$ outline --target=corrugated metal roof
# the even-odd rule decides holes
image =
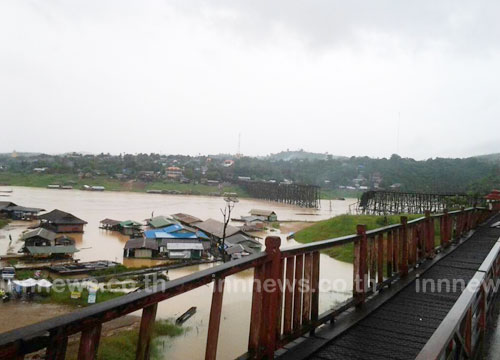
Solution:
[[[258,209],[254,209],[250,210],[250,212],[251,215],[260,216],[266,216],[266,217],[270,216],[274,214],[274,215],[276,214],[274,211]]]
[[[221,222],[214,219],[209,219],[200,223],[193,224],[193,226],[201,230],[207,234],[212,235],[218,238],[223,238],[223,232],[224,224]],[[226,229],[226,238],[235,234],[241,231],[239,228],[229,225],[228,225]]]
[[[43,228],[38,228],[27,232],[22,235],[22,240],[26,240],[35,237],[40,237],[47,240],[52,241],[54,241],[57,235],[56,233]]]
[[[134,238],[129,240],[128,240],[124,248],[127,249],[140,249],[144,248],[145,249],[158,250],[158,242],[154,239],[138,238]]]
[[[34,255],[43,254],[63,254],[74,253],[80,251],[74,246],[29,246],[25,248],[29,251],[28,252]]]
[[[204,250],[203,245],[200,243],[188,243],[182,242],[180,243],[168,243],[167,246],[166,246],[168,250]]]
[[[154,228],[162,228],[176,223],[175,221],[164,216],[157,216],[150,219],[148,221],[148,225]]]
[[[182,213],[178,213],[172,215],[173,218],[183,223],[189,224],[190,225],[194,223],[201,222],[202,220],[194,216],[188,214]]]
[[[39,219],[48,221],[55,224],[65,225],[66,224],[87,224],[87,222],[69,213],[56,209],[48,213],[40,215]]]
[[[108,219],[110,218],[106,218],[100,221],[101,225],[102,224],[108,225],[115,226],[121,223],[122,222],[118,220]]]
[[[122,227],[138,227],[142,226],[142,224],[136,221],[132,220],[126,220],[119,223],[121,224],[118,224]]]
[[[148,230],[144,233],[146,238],[155,239],[209,239],[207,235],[201,231],[194,229],[178,224],[175,224],[162,229]]]

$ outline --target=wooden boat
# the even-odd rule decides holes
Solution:
[[[186,312],[176,319],[176,325],[181,325],[196,313],[197,308],[195,307],[191,307],[191,308],[186,311]]]

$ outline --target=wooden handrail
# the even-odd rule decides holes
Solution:
[[[148,359],[150,339],[158,302],[214,282],[206,352],[206,360],[216,358],[225,277],[249,269],[254,269],[254,280],[248,353],[251,358],[271,358],[277,348],[323,324],[354,305],[362,306],[367,296],[390,284],[414,269],[418,264],[435,255],[436,251],[463,235],[483,221],[490,212],[483,209],[472,208],[411,220],[401,217],[401,223],[367,231],[365,226],[358,226],[358,233],[281,250],[279,237],[266,237],[266,251],[188,275],[139,292],[130,294],[32,325],[11,331],[0,335],[0,359],[21,358],[26,354],[47,348],[47,355],[53,359],[64,358],[68,336],[81,332],[80,358],[94,359],[97,350],[102,323],[112,320],[143,308],[136,358]],[[354,288],[353,297],[323,314],[319,314],[319,284],[320,250],[353,243],[355,248],[353,280],[360,286]],[[442,239],[439,247],[435,245],[435,219],[439,219]],[[267,280],[274,282],[274,287],[270,290],[261,289]]]

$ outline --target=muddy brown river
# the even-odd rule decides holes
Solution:
[[[105,218],[142,221],[152,215],[169,215],[180,212],[187,213],[203,219],[212,218],[221,220],[220,210],[225,204],[222,198],[216,197],[115,192],[89,192],[77,190],[58,190],[34,188],[12,187],[13,192],[7,197],[2,197],[0,201],[11,201],[24,206],[45,208],[48,212],[56,208],[69,212],[87,221],[84,234],[76,235],[77,247],[81,250],[75,255],[78,259],[85,261],[106,259],[121,262],[129,266],[154,265],[157,261],[123,259],[123,246],[129,237],[99,229],[99,221]],[[166,359],[202,359],[204,355],[212,287],[207,285],[160,303],[158,309],[158,318],[175,318],[192,306],[197,306],[197,313],[183,325],[188,330],[179,337],[159,342]],[[218,359],[232,359],[246,352],[248,339],[253,271],[249,270],[227,278],[225,289],[218,350]],[[321,201],[321,209],[305,209],[293,206],[252,199],[240,199],[233,211],[232,218],[247,215],[252,208],[273,209],[281,220],[308,221],[317,221],[348,212],[348,205],[354,203],[354,198],[343,201]],[[350,296],[352,289],[352,265],[321,255],[320,277],[323,281],[330,280],[329,285],[320,294],[320,311],[324,311]],[[27,228],[28,224],[21,222],[14,222],[4,229],[0,230],[0,254],[17,251],[23,245],[18,239],[20,234]],[[210,264],[187,267],[169,271],[169,278],[175,279],[215,265]],[[271,233],[282,237],[282,248],[298,244],[293,240],[286,240],[286,233],[281,235],[279,231]],[[13,240],[9,242],[9,234]]]

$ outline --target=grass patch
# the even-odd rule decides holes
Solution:
[[[0,219],[0,229],[6,226],[9,222],[9,220],[7,219]]]
[[[0,172],[0,184],[15,186],[38,187],[46,187],[51,184],[67,185],[71,185],[76,189],[81,189],[83,185],[96,186],[104,186],[106,190],[119,191],[145,192],[148,190],[154,190],[177,191],[184,194],[197,195],[209,195],[213,193],[224,192],[234,192],[240,197],[249,197],[245,190],[236,185],[225,186],[219,191],[218,187],[201,184],[182,184],[177,182],[163,181],[148,182],[136,181],[123,181],[105,176],[96,176],[92,178],[88,178],[80,179],[76,174],[44,174]]]
[[[93,304],[87,304],[88,298],[88,289],[82,289],[80,298],[76,299],[71,299],[71,291],[70,286],[66,286],[62,291],[56,291],[53,289],[49,291],[41,293],[39,297],[36,298],[36,300],[42,303],[52,303],[65,305],[77,307],[83,307],[88,306]],[[124,293],[98,290],[96,296],[96,302],[99,303],[106,301],[125,295]],[[77,285],[71,287],[77,290],[78,286]]]
[[[327,220],[321,221],[296,233],[295,238],[298,242],[305,243],[309,243],[321,240],[331,239],[356,233],[356,225],[363,224],[367,226],[367,231],[388,225],[400,223],[400,215],[385,216],[367,215],[341,215]],[[353,243],[339,246],[323,251],[325,253],[334,258],[341,261],[352,263],[353,259]],[[413,215],[407,215],[409,220],[415,219],[421,217],[421,215]]]
[[[138,339],[138,330],[126,330],[112,336],[101,338],[98,353],[98,359],[115,360],[131,360],[135,359],[136,346]],[[161,359],[161,345],[162,347],[164,337],[175,337],[180,335],[184,332],[183,328],[178,326],[167,320],[156,321],[153,336],[153,340],[151,350],[151,359]]]

